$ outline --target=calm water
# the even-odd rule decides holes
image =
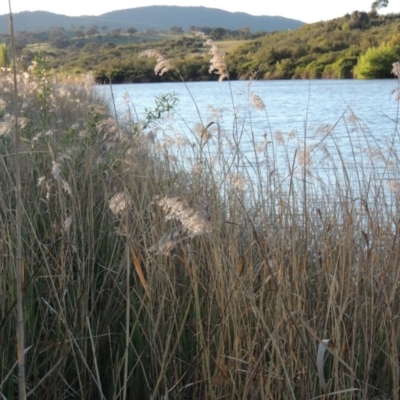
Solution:
[[[207,144],[207,149],[210,155],[223,153],[227,161],[236,144],[240,145],[241,158],[244,170],[255,163],[269,172],[275,168],[286,175],[291,166],[304,165],[304,157],[299,157],[299,153],[310,155],[312,170],[318,170],[318,176],[328,184],[335,179],[331,171],[344,163],[353,179],[360,180],[360,173],[368,180],[368,169],[373,166],[373,170],[392,179],[397,178],[388,168],[388,158],[396,160],[400,149],[398,132],[399,104],[393,91],[398,88],[398,80],[361,80],[269,81],[212,82],[141,84],[113,85],[113,92],[121,119],[129,112],[134,121],[145,120],[145,109],[155,108],[155,97],[174,92],[179,100],[174,110],[165,120],[153,129],[159,142],[167,141],[181,143],[183,139],[194,144],[198,138],[194,132],[195,124],[202,120],[204,125],[210,122],[219,122],[220,132],[213,131],[213,136]],[[263,111],[252,107],[251,101],[255,94],[261,98],[266,107]],[[98,90],[109,94],[110,88],[102,85]],[[183,154],[183,150],[174,149],[178,156]],[[189,159],[194,153],[189,151],[185,154]],[[211,127],[216,130],[217,123]],[[225,141],[220,140],[222,134]]]
[[[371,131],[384,129],[386,133],[393,131],[393,119],[397,118],[397,104],[391,92],[398,87],[397,79],[386,80],[320,80],[306,81],[302,80],[278,81],[253,81],[249,86],[249,82],[240,81],[219,83],[215,82],[190,82],[185,85],[181,83],[139,84],[114,85],[113,89],[117,104],[123,109],[125,105],[124,95],[128,93],[130,104],[135,107],[139,118],[145,118],[144,109],[154,107],[154,98],[167,93],[175,92],[179,100],[176,110],[188,123],[197,122],[199,117],[194,101],[200,112],[201,116],[205,121],[210,115],[210,106],[214,108],[224,108],[232,110],[233,106],[240,108],[248,106],[249,90],[261,97],[267,108],[270,125],[268,129],[285,131],[295,129],[303,131],[306,123],[308,133],[318,128],[323,124],[335,124],[344,113],[350,110],[368,126]],[[266,124],[264,113],[253,116],[253,123],[259,125]],[[100,85],[99,90],[106,93],[110,91],[109,87]]]

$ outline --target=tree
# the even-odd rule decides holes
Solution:
[[[247,39],[249,37],[250,33],[250,28],[246,26],[245,26],[239,29],[240,36],[244,39]]]
[[[223,28],[213,28],[210,34],[210,37],[214,40],[219,41],[217,40],[222,40],[225,36],[227,34],[227,30]]]
[[[364,12],[355,11],[351,14],[350,19],[350,25],[352,29],[364,29],[368,27],[369,19],[368,13]]]
[[[85,37],[85,33],[84,32],[82,29],[79,29],[75,31],[75,36],[79,38],[83,38]]]
[[[49,38],[50,43],[54,46],[58,48],[64,48],[70,44],[69,37],[64,27],[52,27],[50,31]]]
[[[172,26],[170,29],[171,33],[176,34],[182,34],[184,32],[182,28],[183,27],[176,26]]]
[[[87,35],[85,36],[92,36],[98,34],[99,30],[97,25],[93,25],[87,29],[85,34]]]
[[[372,3],[371,7],[371,11],[377,11],[378,9],[383,8],[388,6],[389,0],[376,0]]]
[[[120,28],[116,29],[115,29],[111,31],[111,36],[114,37],[119,37],[121,35],[122,29]]]
[[[129,27],[131,28],[128,28],[127,27],[126,32],[131,36],[137,32],[137,29],[133,27]]]

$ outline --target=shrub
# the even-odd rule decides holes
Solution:
[[[360,56],[354,69],[354,73],[357,78],[365,79],[386,78],[391,78],[391,73],[390,73],[393,62],[398,60],[399,55],[393,46],[384,44],[378,47],[373,47],[368,49],[365,54]]]

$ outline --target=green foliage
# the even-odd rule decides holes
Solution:
[[[353,13],[334,20],[307,25],[293,31],[271,33],[257,40],[258,46],[254,46],[255,41],[246,43],[227,55],[227,61],[231,75],[238,78],[251,76],[251,71],[262,70],[264,77],[269,79],[296,78],[348,78],[353,77],[352,71],[357,62],[357,57],[371,47],[376,47],[391,40],[394,47],[398,44],[398,15],[382,15],[353,12]],[[391,67],[387,71],[390,75]]]
[[[37,93],[37,97],[40,104],[38,116],[39,116],[41,124],[41,129],[45,130],[48,126],[51,117],[50,112],[50,101],[49,97],[51,92],[52,86],[50,82],[51,74],[47,67],[45,57],[41,54],[36,54],[34,58],[34,68],[33,72],[38,79],[38,83],[39,89]]]
[[[163,115],[168,113],[172,111],[175,107],[179,100],[175,92],[171,92],[173,93],[168,93],[160,95],[155,98],[155,102],[156,104],[154,109],[145,108],[146,117],[146,121],[144,127],[145,129],[151,125],[162,118]]]
[[[340,57],[335,62],[326,66],[322,75],[327,78],[334,78],[338,79],[351,78],[353,77],[353,68],[357,61],[357,56],[348,56],[344,55]]]
[[[389,0],[376,0],[372,3],[371,8],[372,9],[370,10],[375,11],[381,8],[386,7],[388,6]]]
[[[7,45],[3,43],[1,44],[0,45],[0,67],[1,67],[5,68],[9,66],[9,59]]]
[[[349,31],[351,29],[349,24],[348,22],[344,22],[342,25],[341,29],[343,30],[341,31]]]
[[[177,60],[173,62],[182,79],[186,82],[197,80],[211,80],[215,79],[213,75],[208,73],[209,67],[209,60],[207,56],[198,55],[190,58],[191,59]]]
[[[384,44],[378,47],[369,48],[366,53],[360,56],[354,70],[356,77],[364,79],[381,78],[391,78],[392,63],[398,60],[399,54],[393,46]]]

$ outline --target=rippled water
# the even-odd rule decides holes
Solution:
[[[293,168],[304,168],[305,163],[316,176],[327,184],[336,180],[339,169],[356,182],[368,180],[373,175],[389,180],[398,179],[392,163],[397,163],[397,154],[400,148],[398,131],[399,103],[396,99],[398,80],[386,80],[356,80],[268,81],[209,82],[113,85],[113,91],[116,105],[121,118],[125,117],[128,109],[134,121],[145,120],[146,109],[155,108],[155,97],[174,92],[179,100],[172,114],[153,129],[159,141],[182,143],[183,138],[192,143],[198,143],[194,127],[201,119],[204,127],[210,122],[218,122],[210,128],[213,135],[206,147],[210,157],[216,154],[233,163],[234,146],[240,146],[240,158],[242,166],[248,175],[267,174],[277,169],[281,174],[294,173]],[[260,110],[251,106],[255,95],[262,99],[266,109]],[[177,154],[195,157],[193,151],[176,150]],[[97,90],[110,94],[110,87],[102,86]],[[260,168],[256,172],[255,164]]]
[[[271,129],[285,131],[295,129],[303,131],[305,125],[310,133],[323,124],[333,124],[338,121],[342,114],[350,109],[368,126],[370,130],[388,133],[392,132],[393,124],[391,120],[396,118],[398,105],[390,93],[399,86],[396,79],[390,80],[314,80],[254,81],[250,84],[244,81],[225,82],[221,83],[213,82],[163,83],[114,85],[113,90],[118,106],[124,105],[123,94],[128,93],[131,101],[140,117],[144,118],[144,109],[154,106],[154,97],[167,93],[176,92],[179,102],[176,111],[188,122],[196,122],[199,118],[194,102],[197,106],[203,119],[209,116],[209,107],[232,109],[233,105],[238,108],[248,105],[248,96],[249,90],[261,97],[267,108]],[[252,122],[258,125],[266,124],[265,115],[260,114],[253,118]],[[106,86],[99,86],[99,90],[107,93],[110,89]]]

